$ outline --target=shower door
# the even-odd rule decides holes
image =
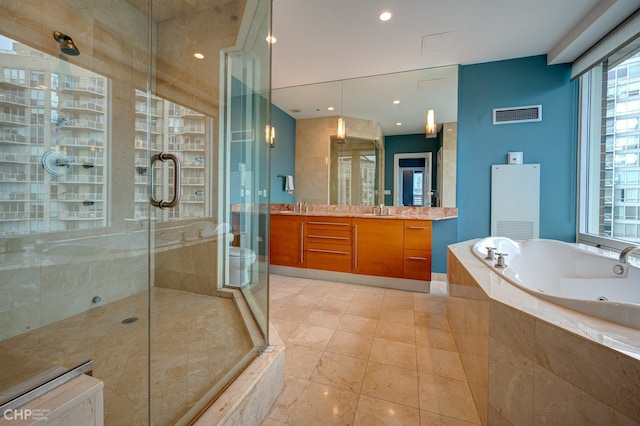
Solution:
[[[105,425],[169,425],[189,423],[257,355],[266,342],[266,223],[259,211],[268,200],[265,171],[268,158],[261,136],[268,119],[269,48],[266,42],[271,2],[258,0],[218,3],[168,0],[126,0],[115,3],[98,0],[38,0],[27,2],[0,1],[0,407],[18,411],[25,402],[15,397],[32,391],[54,378],[80,375],[92,369],[92,380],[103,382],[102,403],[92,405],[93,414],[104,418]],[[231,198],[232,129],[235,113],[227,102],[231,81],[237,82],[258,99],[252,108],[242,110],[243,129],[254,129],[255,141],[243,146],[243,159],[251,191],[238,201]],[[231,246],[255,254],[255,260],[242,266],[250,280],[241,284],[229,281]],[[244,74],[231,77],[228,57],[245,62]],[[234,211],[255,211],[234,224]]]

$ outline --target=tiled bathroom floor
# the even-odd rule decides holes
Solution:
[[[104,397],[105,425],[148,425],[147,375],[148,371],[148,348],[151,343],[151,372],[152,376],[151,425],[172,425],[219,380],[237,364],[245,355],[254,349],[244,323],[231,299],[162,288],[153,288],[150,294],[143,292],[105,305],[41,328],[4,341],[0,345],[27,353],[56,365],[71,367],[89,359],[94,361],[93,376],[104,381]],[[152,336],[148,337],[149,300],[151,304]],[[138,321],[123,325],[122,319],[138,316]]]
[[[446,316],[444,301],[444,284],[432,283],[432,294],[427,294],[348,284],[270,275],[270,320],[286,345],[285,366],[285,387],[262,426],[289,425],[472,425],[480,422]]]

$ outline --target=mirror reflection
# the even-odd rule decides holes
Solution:
[[[342,143],[335,137],[331,137],[330,179],[330,191],[329,204],[348,205],[374,205],[379,204],[377,195],[379,182],[379,141],[354,138],[348,138]]]
[[[430,168],[426,166],[421,182],[431,186],[421,189],[422,195],[410,203],[455,208],[455,175],[457,132],[457,90],[458,66],[448,66],[291,87],[277,88],[272,91],[272,103],[295,120],[295,177],[296,181],[295,200],[319,204],[350,204],[369,205],[369,199],[355,196],[353,192],[341,198],[337,192],[341,184],[345,192],[347,187],[337,179],[339,165],[333,164],[335,160],[332,138],[336,137],[338,117],[345,117],[347,141],[351,139],[377,141],[376,176],[373,204],[406,205],[398,195],[398,184],[394,168],[394,155],[414,153],[430,154],[432,161]],[[426,136],[427,110],[435,111],[437,134]],[[370,132],[362,133],[362,122],[372,127]],[[353,190],[353,175],[348,189]]]

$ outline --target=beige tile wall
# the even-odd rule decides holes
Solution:
[[[488,297],[450,248],[448,276],[451,296],[447,304],[447,314],[474,397],[483,424],[502,424],[506,423],[522,425],[547,424],[637,424],[640,420],[640,361],[632,357],[576,335],[527,313]],[[479,378],[488,378],[483,396]]]

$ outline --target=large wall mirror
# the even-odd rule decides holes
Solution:
[[[438,148],[432,154],[437,160],[431,170],[432,190],[437,193],[438,206],[455,207],[455,187],[456,171],[458,66],[447,66],[337,81],[272,89],[272,103],[296,120],[295,145],[296,200],[317,204],[375,205],[387,200],[387,204],[395,203],[394,182],[388,178],[393,175],[393,155],[400,153],[414,153],[426,151],[429,143],[425,135],[426,113],[430,108],[435,111],[438,128]],[[371,184],[369,172],[364,173],[358,168],[358,186],[354,182],[353,155],[347,160],[347,152],[359,150],[364,140],[376,147],[373,155],[364,155],[365,160],[376,158],[375,167],[372,162],[367,166],[375,178]],[[345,117],[347,140],[342,146],[335,143],[338,117]],[[372,186],[372,194],[354,193],[354,189]],[[425,137],[425,149],[415,142],[417,134]],[[403,135],[414,135],[413,142],[404,144]],[[350,174],[349,184],[344,178],[347,169]],[[359,156],[359,168],[366,162]],[[384,159],[390,155],[390,159],[385,163]]]

